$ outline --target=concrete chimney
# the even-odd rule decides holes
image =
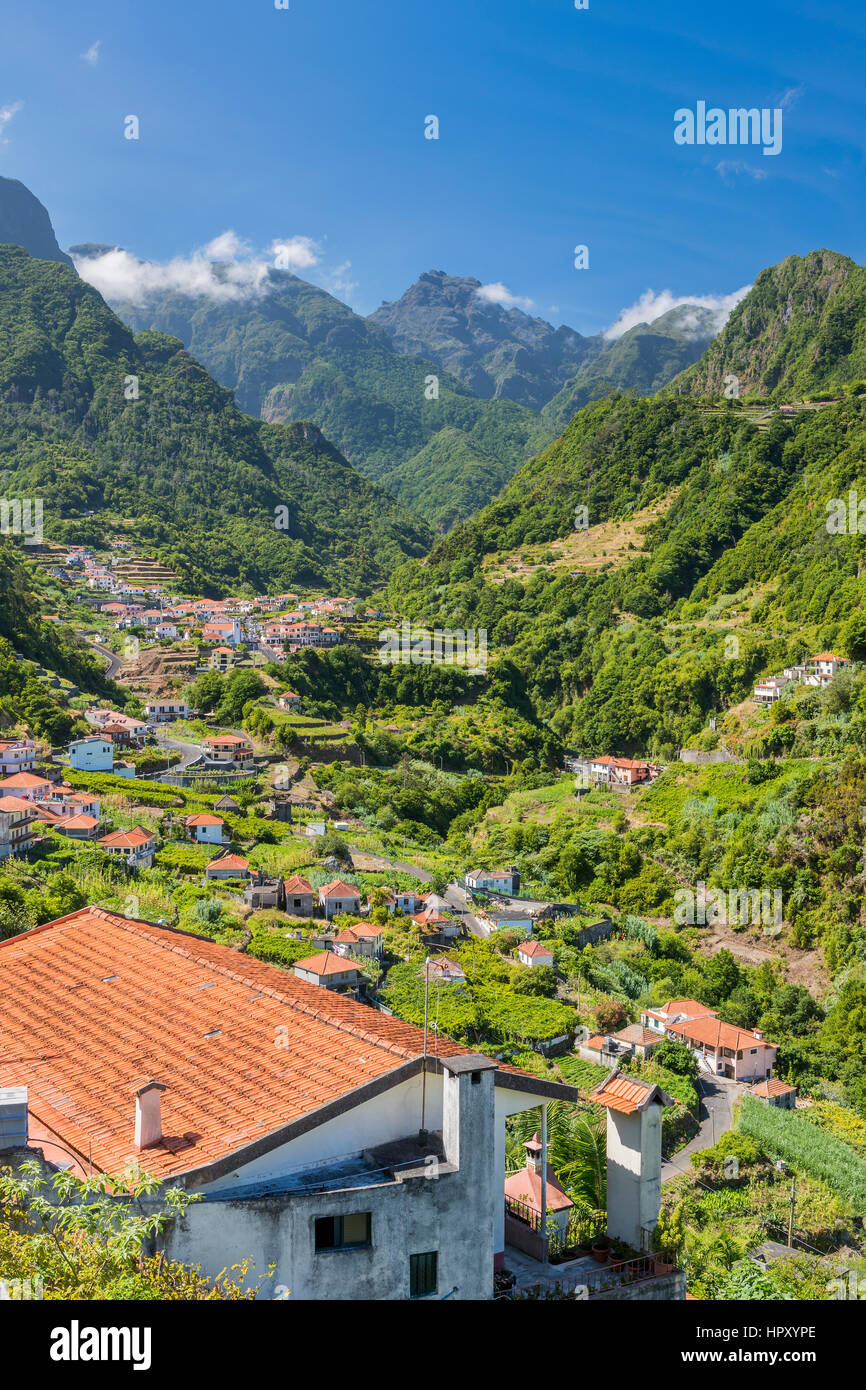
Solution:
[[[166,1089],[165,1084],[152,1080],[133,1089],[136,1098],[134,1143],[139,1150],[158,1145],[162,1139],[161,1095]]]

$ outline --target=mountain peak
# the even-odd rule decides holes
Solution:
[[[71,267],[73,261],[59,248],[48,212],[36,196],[19,180],[0,177],[0,243],[20,246],[32,256],[39,259],[60,262]]]

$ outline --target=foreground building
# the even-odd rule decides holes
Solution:
[[[316,1300],[490,1299],[494,1266],[505,1261],[505,1117],[557,1100],[577,1101],[577,1089],[522,1072],[437,1036],[422,1030],[205,939],[94,908],[86,908],[0,944],[0,1088],[28,1088],[29,1144],[80,1172],[119,1172],[134,1162],[167,1185],[180,1186],[202,1198],[169,1224],[156,1243],[173,1259],[197,1263],[211,1276],[246,1258],[256,1262],[249,1281],[275,1267],[262,1295]],[[611,1218],[611,1229],[648,1234],[653,1222],[652,1195],[660,1170],[659,1092],[640,1088],[623,1097],[611,1080],[593,1098],[622,1110],[616,1160],[623,1169],[622,1212]]]

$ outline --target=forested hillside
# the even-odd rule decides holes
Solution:
[[[821,393],[838,393],[845,385],[866,377],[866,269],[843,255],[826,249],[813,251],[805,257],[792,256],[760,273],[751,291],[734,310],[726,326],[697,363],[678,376],[667,389],[670,393],[698,396],[720,396],[726,388],[726,378],[738,377],[740,397],[750,394],[784,402]]]
[[[486,503],[525,460],[554,437],[533,412],[511,400],[483,401],[432,361],[396,353],[383,329],[359,316],[327,292],[285,271],[272,269],[263,296],[237,302],[220,302],[213,298],[172,295],[140,305],[118,303],[113,307],[135,329],[155,329],[179,337],[192,355],[204,364],[220,384],[233,390],[241,409],[272,422],[314,421],[360,473],[383,484],[436,525],[467,516]],[[446,469],[431,471],[429,454],[419,464],[429,485],[417,487],[415,458],[445,430],[461,430],[471,448],[490,456],[491,472],[475,479],[482,491],[467,496]]]
[[[298,582],[368,589],[407,555],[422,555],[431,540],[427,528],[379,488],[359,476],[314,425],[269,425],[244,415],[177,339],[155,332],[132,333],[106,306],[98,293],[65,266],[31,258],[15,246],[0,250],[0,484],[6,496],[38,496],[44,499],[45,529],[50,537],[98,543],[108,534],[124,535],[165,560],[193,591],[210,592],[230,584],[279,589]]]

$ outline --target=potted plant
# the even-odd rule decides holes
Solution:
[[[659,1275],[670,1274],[674,1269],[678,1251],[681,1247],[685,1236],[683,1207],[681,1202],[668,1211],[662,1210],[651,1238],[651,1247],[654,1265],[654,1274]]]
[[[592,1238],[591,1249],[593,1258],[599,1263],[605,1263],[608,1261],[610,1249],[610,1242],[609,1237],[605,1234],[601,1234]]]

